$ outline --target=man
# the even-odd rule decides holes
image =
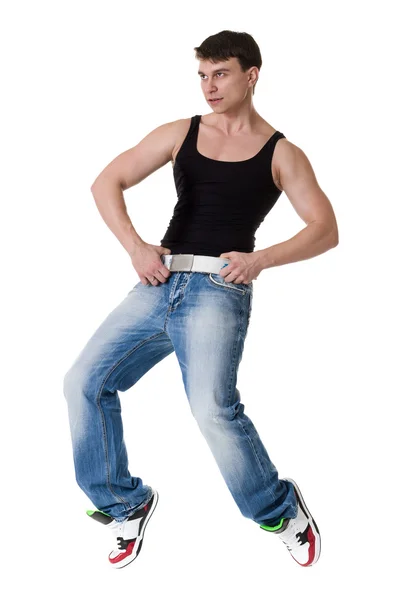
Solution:
[[[191,410],[213,454],[224,479],[241,513],[264,529],[278,535],[300,566],[314,565],[320,554],[319,530],[294,479],[280,479],[250,418],[245,413],[236,381],[251,313],[253,282],[264,269],[316,256],[338,245],[338,230],[331,203],[319,186],[305,153],[256,113],[252,99],[262,63],[258,45],[249,34],[225,31],[208,38],[196,49],[202,91],[213,112],[171,122],[156,128],[134,147],[116,157],[100,174],[91,188],[101,216],[128,253],[140,280],[95,332],[64,378],[64,393],[67,400],[77,482],[97,508],[87,513],[110,529],[117,543],[108,560],[116,569],[133,562],[141,549],[145,527],[157,504],[158,492],[129,473],[118,392],[128,390],[152,367],[175,350]],[[178,198],[174,213],[160,246],[146,243],[135,230],[127,214],[123,193],[172,160]],[[307,226],[291,239],[263,250],[254,251],[254,234],[283,191]]]

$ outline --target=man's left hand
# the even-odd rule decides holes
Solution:
[[[253,280],[257,279],[258,275],[263,270],[260,253],[259,251],[248,253],[233,251],[231,252],[220,254],[220,258],[226,258],[230,259],[229,264],[221,269],[219,274],[222,276],[227,283],[241,283],[248,284]]]

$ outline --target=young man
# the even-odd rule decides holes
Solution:
[[[91,188],[101,216],[128,253],[140,280],[95,332],[64,377],[64,393],[67,401],[77,482],[97,508],[87,513],[110,529],[117,543],[108,560],[113,567],[120,568],[135,560],[141,548],[145,527],[157,504],[158,492],[129,472],[121,418],[118,391],[127,391],[152,367],[172,352],[176,353],[191,411],[213,454],[224,479],[241,513],[265,530],[277,533],[299,565],[311,566],[320,556],[320,533],[297,485],[293,479],[280,479],[250,418],[245,413],[236,381],[251,313],[254,281],[264,269],[316,256],[338,245],[338,230],[331,203],[319,186],[306,155],[257,113],[252,100],[261,65],[260,50],[252,37],[245,33],[223,31],[205,40],[197,50],[202,91],[213,112],[160,125],[135,146],[115,158],[98,177]],[[172,160],[178,200],[160,247],[148,243],[137,234],[127,214],[123,193]],[[254,251],[255,231],[276,202],[283,190],[307,226],[291,239],[263,250]]]

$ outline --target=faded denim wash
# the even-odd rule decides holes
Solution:
[[[126,447],[124,442],[119,391],[126,391],[163,358],[175,351],[181,370],[183,382],[191,411],[216,461],[222,475],[242,515],[260,524],[275,525],[284,517],[293,518],[298,513],[293,484],[281,480],[251,420],[245,413],[237,383],[237,374],[250,319],[254,284],[226,283],[222,276],[212,273],[172,271],[166,282],[154,286],[137,283],[96,330],[65,375],[64,392],[67,403],[76,478],[78,484],[96,508],[121,521],[146,504],[153,490],[139,476],[129,473]],[[263,385],[262,374],[258,374],[261,390]]]

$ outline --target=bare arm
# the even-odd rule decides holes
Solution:
[[[274,158],[278,167],[280,185],[299,216],[307,226],[290,239],[260,251],[263,269],[306,259],[319,255],[338,245],[339,240],[337,223],[333,208],[328,198],[318,184],[314,171],[305,153],[299,148],[288,141],[283,139],[276,145]]]
[[[120,242],[131,257],[138,246],[145,244],[134,228],[127,212],[123,191],[137,184],[170,161],[176,141],[176,122],[171,122],[160,126],[151,132],[135,146],[119,155],[102,171],[90,187],[98,209],[104,221]]]

